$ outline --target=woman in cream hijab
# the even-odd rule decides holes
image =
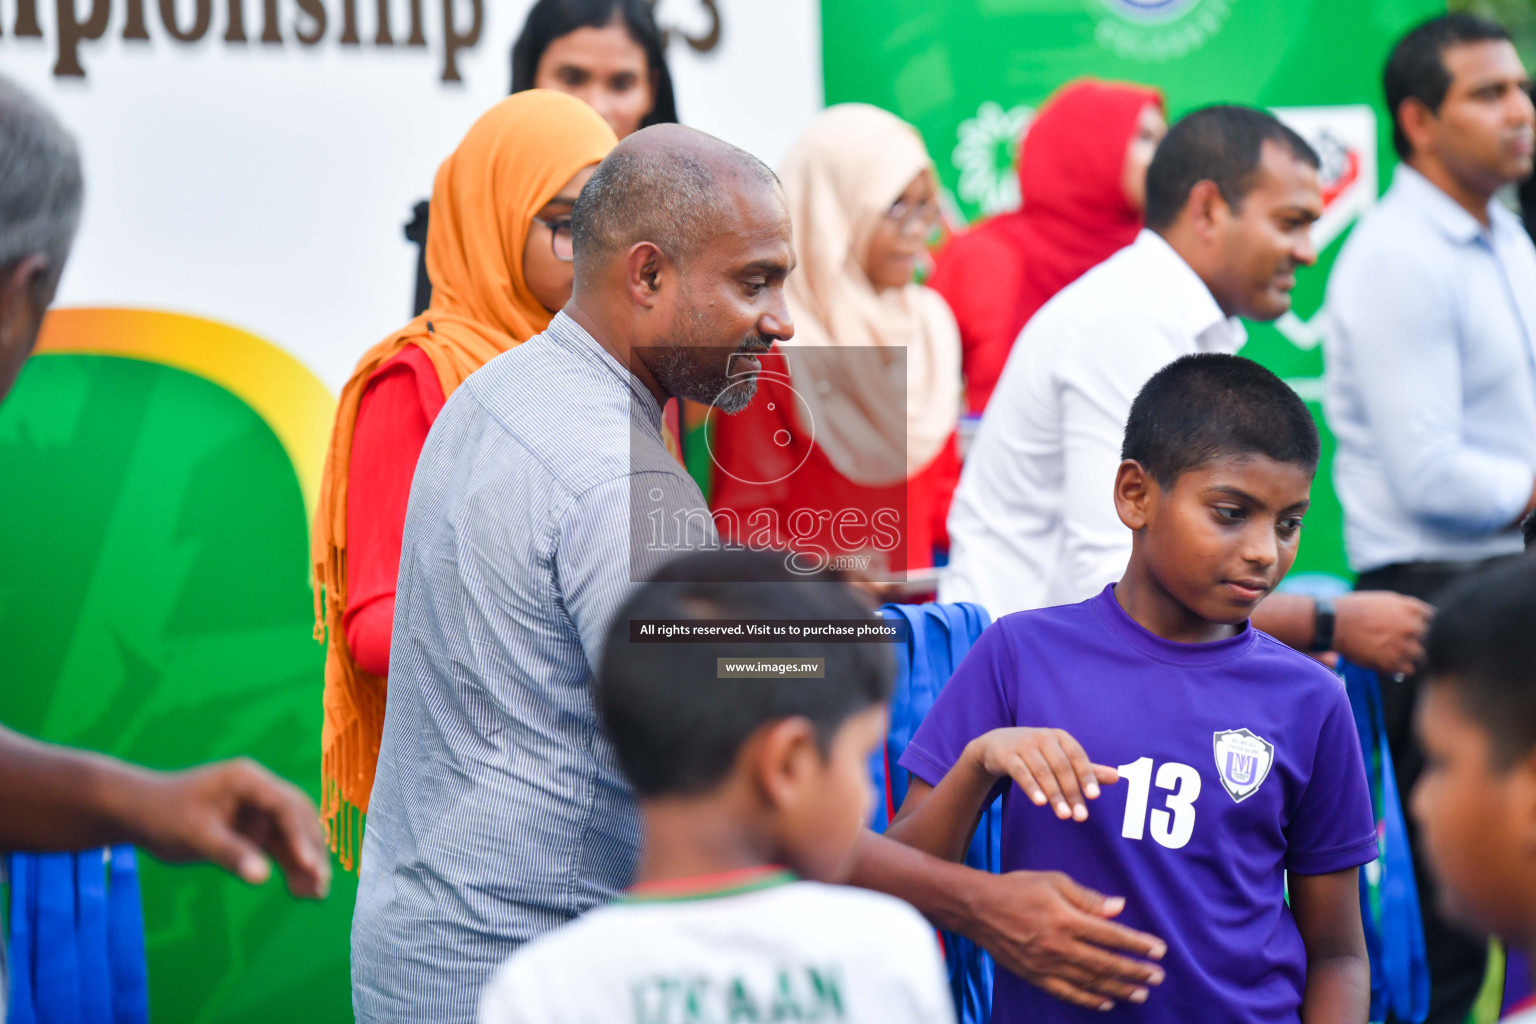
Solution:
[[[945,546],[944,523],[959,467],[954,440],[961,399],[959,334],[941,296],[913,280],[939,215],[933,167],[917,130],[886,111],[863,104],[842,104],[824,111],[795,145],[780,171],[792,220],[799,264],[785,285],[796,333],[778,354],[764,356],[758,396],[742,414],[715,418],[713,502],[722,531],[747,544],[787,544],[812,555],[806,567],[819,567],[819,555],[872,555],[869,567],[840,559],[832,565],[878,574],[882,563],[897,572],[931,566],[934,548]]]

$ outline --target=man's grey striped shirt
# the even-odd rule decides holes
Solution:
[[[480,989],[496,966],[521,944],[609,899],[631,880],[641,840],[637,812],[595,715],[592,683],[605,631],[633,586],[668,557],[639,543],[632,555],[631,493],[708,523],[701,493],[661,442],[659,407],[647,388],[563,312],[543,334],[486,364],[451,395],[428,436],[411,489],[397,592],[385,727],[366,829],[352,939],[353,1004],[359,1022],[473,1022]]]

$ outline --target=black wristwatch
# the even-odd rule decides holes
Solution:
[[[1336,613],[1335,603],[1331,597],[1315,597],[1315,612],[1314,633],[1311,649],[1316,652],[1332,651],[1335,637]]]

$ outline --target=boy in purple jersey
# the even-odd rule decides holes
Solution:
[[[1298,396],[1268,370],[1240,357],[1201,353],[1170,363],[1145,384],[1130,412],[1112,500],[1135,541],[1125,576],[1088,602],[1004,616],[985,632],[941,694],[899,761],[914,777],[890,836],[939,856],[962,857],[981,809],[1003,792],[1002,870],[1066,869],[1092,888],[1124,896],[1121,922],[1166,938],[1165,978],[1157,989],[1131,988],[1098,1008],[1138,1022],[1366,1022],[1370,972],[1360,914],[1357,868],[1378,856],[1374,821],[1353,719],[1341,682],[1322,665],[1253,629],[1247,618],[1292,566],[1320,450],[1316,427]],[[1066,1005],[1010,974],[998,973],[993,1022],[1101,1020],[1096,1011]]]

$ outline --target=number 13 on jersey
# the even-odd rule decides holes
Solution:
[[[1153,782],[1160,789],[1168,791],[1162,807],[1150,811],[1150,833],[1155,842],[1169,849],[1180,849],[1188,843],[1192,835],[1196,816],[1194,804],[1201,791],[1201,778],[1196,769],[1183,763],[1165,762],[1158,766],[1154,778],[1154,760],[1149,757],[1142,757],[1132,762],[1118,766],[1117,771],[1128,786],[1122,830],[1122,837],[1142,841],[1147,824],[1149,795]]]

